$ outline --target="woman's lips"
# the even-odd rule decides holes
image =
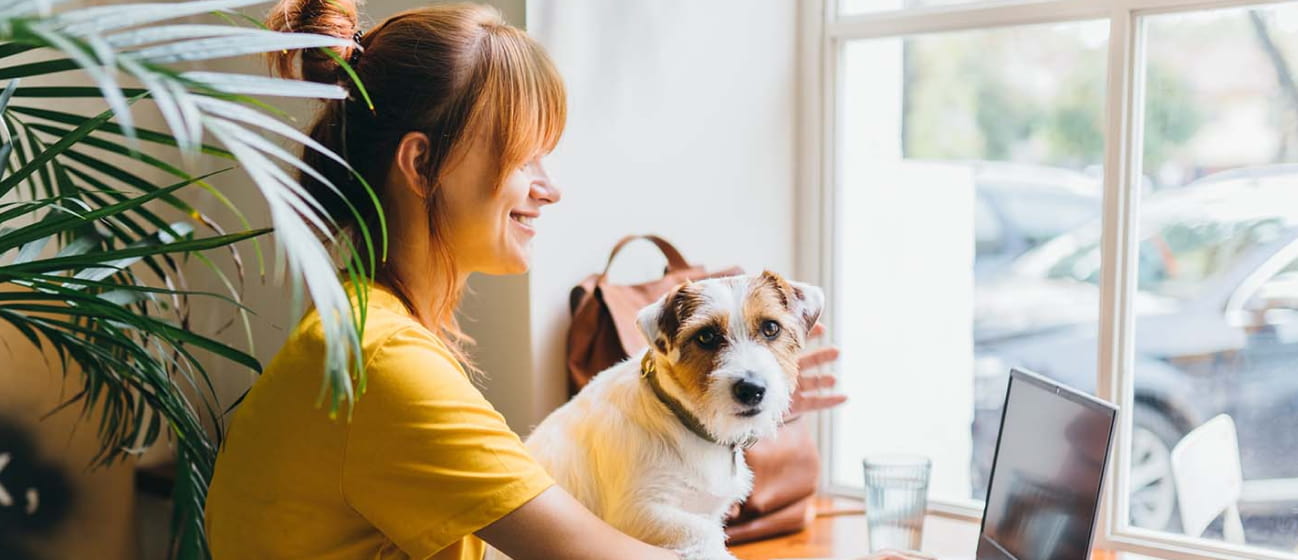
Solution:
[[[534,235],[536,232],[534,224],[538,216],[529,214],[523,214],[514,212],[509,215],[511,222],[525,233],[529,235]]]

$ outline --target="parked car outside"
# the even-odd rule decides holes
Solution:
[[[1175,489],[1170,471],[1170,451],[1185,433],[1217,414],[1229,414],[1237,423],[1245,490],[1241,503],[1250,543],[1293,549],[1298,540],[1298,424],[1298,169],[1280,173],[1273,169],[1253,174],[1238,173],[1147,196],[1141,205],[1137,292],[1132,303],[1135,315],[1134,401],[1131,467],[1131,521],[1135,526],[1176,531],[1179,527]],[[975,298],[975,396],[973,492],[979,499],[985,493],[1008,370],[1022,366],[1092,393],[1096,383],[1100,264],[1100,227],[1094,221],[1039,245],[1004,264],[995,278],[979,278]]]
[[[1099,214],[1101,208],[1100,185],[1096,179],[1084,174],[1060,168],[1003,162],[976,161],[961,163],[970,167],[975,188],[974,216],[975,234],[975,276],[980,280],[994,276],[1021,254],[1064,233],[1090,222]]]

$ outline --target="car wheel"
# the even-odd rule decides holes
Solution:
[[[1181,431],[1160,411],[1150,406],[1136,405],[1131,443],[1130,498],[1130,523],[1135,527],[1174,532],[1179,532],[1180,522],[1174,481],[1172,475],[1170,455],[1172,449],[1181,436]]]

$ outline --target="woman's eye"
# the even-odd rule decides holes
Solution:
[[[698,345],[706,349],[712,349],[719,343],[719,337],[715,331],[709,329],[702,331],[695,336],[695,340]]]
[[[779,335],[781,331],[781,327],[779,323],[771,320],[767,320],[761,324],[761,331],[763,335],[769,339],[773,339]]]

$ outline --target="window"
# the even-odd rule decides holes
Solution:
[[[1096,133],[1081,141],[1070,140],[1069,129],[1099,130],[1103,121],[1103,71],[1108,29],[1102,22],[1075,23],[849,41],[843,52],[841,193],[842,228],[836,251],[841,282],[855,289],[836,294],[839,314],[870,319],[836,324],[845,349],[844,364],[862,373],[841,379],[852,400],[837,411],[839,425],[878,425],[901,415],[912,428],[891,433],[835,431],[834,482],[860,486],[860,458],[867,453],[906,450],[933,457],[933,497],[971,504],[985,494],[1008,369],[1000,355],[1017,343],[1002,341],[1006,334],[1048,331],[1076,321],[1076,313],[1094,315],[1096,306],[1074,301],[1071,291],[1054,289],[1041,279],[1018,280],[1007,273],[1044,241],[1094,219],[1100,212],[1100,181],[1094,174],[1102,159],[1102,141]],[[1065,335],[1075,356],[1095,346],[1094,316]],[[908,403],[937,401],[942,414],[909,414]],[[1018,87],[1018,76],[1032,76],[1030,87]],[[1035,290],[1032,298],[1014,297],[1023,290]],[[1092,368],[1074,377],[1095,378]]]
[[[814,123],[804,200],[831,223],[804,225],[814,266],[830,293],[829,319],[843,352],[841,386],[851,400],[832,414],[824,437],[830,486],[848,492],[861,487],[861,458],[870,453],[917,452],[933,458],[930,504],[976,516],[985,490],[1008,369],[1023,366],[1123,405],[1099,539],[1110,548],[1174,558],[1298,558],[1298,307],[1298,1],[1198,0],[827,0],[816,8],[807,51],[820,95],[803,96]],[[1173,463],[1173,449],[1189,432],[1222,415],[1229,419],[1238,443],[1222,455],[1238,459],[1239,491],[1226,507],[1199,512],[1193,483],[1177,486],[1174,473],[1196,472],[1193,463]]]
[[[1284,3],[1150,16],[1142,19],[1146,54],[1143,164],[1153,186],[1141,198],[1139,222],[1142,236],[1136,297],[1154,299],[1163,305],[1134,308],[1135,345],[1131,375],[1134,393],[1129,474],[1132,525],[1164,532],[1290,552],[1298,550],[1298,412],[1298,340],[1294,336],[1295,301],[1284,297],[1283,285],[1294,277],[1275,272],[1292,264],[1298,244],[1298,165],[1298,111],[1298,4]],[[1243,536],[1227,540],[1223,518],[1185,528],[1168,466],[1170,449],[1190,430],[1219,415],[1230,417],[1237,433],[1238,448],[1221,451],[1238,457],[1243,481],[1238,503]],[[1231,300],[1251,284],[1262,286],[1233,313]]]

